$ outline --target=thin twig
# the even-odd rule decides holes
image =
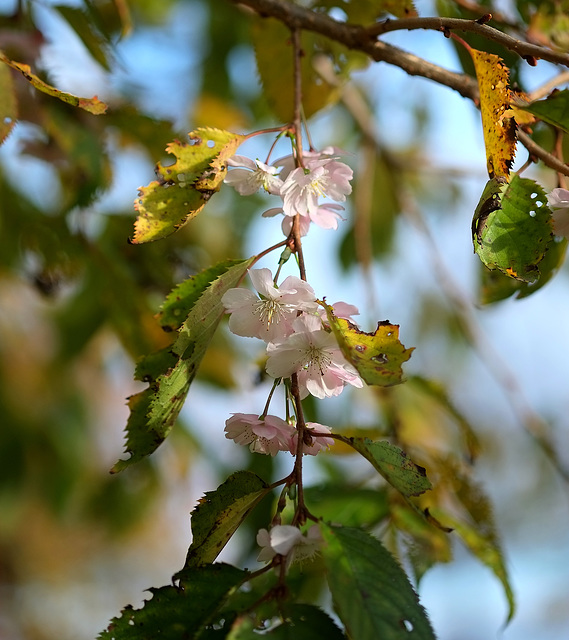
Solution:
[[[569,166],[561,161],[557,158],[535,143],[529,135],[518,129],[517,136],[520,142],[525,146],[529,153],[543,161],[547,166],[553,169],[557,172],[564,175],[569,176]]]

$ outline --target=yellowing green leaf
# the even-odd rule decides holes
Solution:
[[[414,348],[405,348],[398,338],[400,326],[380,321],[374,334],[360,331],[354,324],[345,319],[336,317],[330,305],[323,303],[330,325],[344,356],[356,369],[365,382],[370,385],[387,386],[398,384],[402,382],[402,364],[408,361]]]
[[[508,177],[515,153],[516,137],[516,124],[510,108],[509,70],[497,55],[474,49],[470,50],[475,67],[479,86],[480,98],[480,105],[487,161],[487,168],[489,177]]]
[[[562,129],[566,132],[569,132],[569,90],[566,89],[561,91],[556,91],[546,99],[542,100],[536,101],[526,106],[518,105],[520,109],[524,109],[531,114],[546,122]]]
[[[9,66],[20,72],[36,89],[53,97],[55,97],[69,104],[83,109],[93,114],[97,115],[104,114],[107,109],[107,105],[101,101],[95,96],[92,98],[83,98],[61,91],[46,83],[37,76],[32,73],[29,65],[13,61],[8,58],[0,51],[0,60]]]
[[[189,142],[174,141],[166,147],[166,151],[176,157],[174,164],[165,166],[159,163],[156,168],[157,180],[139,190],[139,196],[135,202],[135,208],[139,215],[135,223],[135,232],[131,242],[137,244],[158,240],[172,234],[192,218],[196,216],[215,192],[219,190],[227,171],[227,160],[244,140],[244,136],[217,129],[199,128],[188,134]]]

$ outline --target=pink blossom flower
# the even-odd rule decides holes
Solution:
[[[225,431],[226,438],[234,440],[239,445],[249,445],[251,451],[256,453],[269,454],[274,457],[277,452],[289,450],[290,444],[295,428],[284,420],[275,416],[269,415],[262,419],[255,414],[234,413],[226,422]]]
[[[274,194],[278,194],[283,181],[276,175],[280,168],[264,164],[258,160],[253,160],[244,156],[236,155],[227,160],[229,166],[236,167],[227,173],[224,183],[233,187],[241,195],[251,195],[256,192],[262,187],[268,192]]]
[[[334,439],[326,437],[324,434],[332,432],[331,431],[330,427],[317,423],[307,422],[306,427],[315,431],[313,436],[311,433],[313,442],[311,446],[304,444],[302,451],[304,455],[317,455],[322,449],[327,449],[334,444]],[[293,455],[297,453],[298,433],[296,430],[292,436],[290,446],[290,451]]]
[[[359,311],[357,307],[348,303],[341,301],[339,301],[331,305],[334,315],[338,318],[342,318],[350,321],[355,324],[352,316],[359,315]],[[325,324],[327,324],[327,317],[326,313],[324,309],[320,309],[319,312]]]
[[[548,203],[552,210],[552,215],[554,231],[556,235],[569,238],[569,190],[559,188],[555,188],[547,196]]]
[[[314,150],[304,150],[302,155],[304,163],[314,160],[325,159],[337,159],[345,154],[342,150],[334,146],[328,146],[320,151]],[[290,173],[296,168],[295,159],[294,155],[287,155],[287,156],[280,158],[274,162],[274,166],[281,168],[280,178],[284,181]]]
[[[300,215],[300,232],[302,237],[308,233],[310,222],[313,222],[322,228],[336,230],[338,227],[338,220],[343,220],[342,216],[337,212],[344,209],[341,205],[333,204],[325,204],[317,206],[315,210],[310,210],[308,215]],[[292,228],[293,218],[289,216],[284,215],[282,225],[283,235],[288,236]],[[263,213],[263,217],[272,217],[280,213],[284,214],[283,207],[278,207],[269,209]]]
[[[229,289],[223,296],[221,300],[227,312],[231,313],[229,321],[229,329],[237,335],[248,337],[256,337],[266,341],[270,341],[284,337],[293,331],[292,324],[300,311],[315,312],[317,308],[315,293],[310,285],[296,277],[292,276],[287,277],[279,287],[275,287],[270,269],[253,269],[249,273],[253,284],[260,297],[248,289],[240,288]]]
[[[353,173],[350,167],[333,159],[320,159],[309,161],[304,168],[300,167],[292,171],[287,177],[280,189],[280,194],[283,200],[283,210],[285,215],[290,216],[296,215],[307,216],[318,208],[318,197],[328,197],[336,201],[340,202],[345,200],[346,195],[350,194],[352,189],[350,183]]]
[[[287,556],[287,568],[292,562],[301,561],[307,559],[312,559],[319,550],[320,545],[322,541],[319,529],[317,525],[312,525],[304,536],[297,527],[289,525],[276,525],[269,530],[265,529],[261,529],[258,533],[256,539],[261,549],[258,557],[258,561],[268,562],[276,555]]]
[[[267,345],[268,359],[266,365],[267,373],[276,378],[289,378],[293,373],[297,373],[302,398],[309,393],[319,398],[336,396],[341,393],[346,383],[359,388],[363,387],[363,382],[354,367],[347,362],[340,350],[333,334],[323,329],[321,320],[319,316],[302,315],[293,322],[294,333],[277,342],[272,342]]]

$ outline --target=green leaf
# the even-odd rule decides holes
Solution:
[[[397,447],[387,442],[374,442],[366,438],[346,438],[345,441],[372,464],[375,469],[397,490],[406,497],[417,496],[432,488],[431,484],[426,475],[426,470],[409,459],[406,453]]]
[[[550,245],[543,259],[539,264],[539,275],[536,281],[529,283],[521,282],[506,276],[497,270],[491,271],[481,266],[481,284],[480,299],[482,304],[490,304],[507,298],[513,295],[517,299],[524,298],[539,290],[549,282],[564,264],[567,251],[568,241],[564,238],[557,238]]]
[[[9,59],[0,50],[0,61],[20,72],[36,89],[69,104],[83,109],[95,115],[104,114],[107,109],[107,105],[99,100],[96,95],[92,98],[81,98],[59,90],[43,81],[39,77],[32,73],[29,65],[17,62]]]
[[[276,640],[345,640],[345,636],[331,618],[323,611],[317,607],[307,604],[294,604],[286,607],[286,616],[283,622],[266,633],[267,636]]]
[[[242,264],[241,260],[228,260],[217,264],[187,279],[175,287],[167,297],[162,306],[160,312],[157,316],[161,326],[168,331],[178,330],[183,323],[192,307],[194,306],[203,291],[204,288],[224,273],[232,266]]]
[[[538,265],[543,258],[553,238],[551,216],[545,193],[541,187],[532,180],[515,176],[509,185],[493,179],[487,184],[475,212],[473,222],[473,237],[474,249],[484,264],[490,269],[497,269],[508,276],[524,282],[533,282],[539,278]]]
[[[11,132],[16,123],[18,116],[18,107],[12,75],[8,67],[4,64],[0,64],[0,144],[3,143]]]
[[[319,518],[325,521],[339,523],[345,526],[368,528],[380,522],[390,515],[390,506],[385,488],[376,489],[360,488],[338,483],[306,488],[304,492],[306,502],[311,512]]]
[[[326,311],[329,323],[345,358],[354,366],[365,382],[370,385],[387,386],[398,384],[402,382],[402,364],[410,359],[413,348],[406,349],[398,338],[400,326],[380,321],[374,334],[360,331],[352,322],[342,318],[338,318],[334,315],[332,307],[324,302],[323,306]]]
[[[405,637],[411,640],[434,640],[435,636],[424,610],[406,575],[397,562],[378,540],[362,530],[354,528],[331,527],[322,523],[320,527],[324,542],[322,553],[327,572],[328,583],[332,594],[335,610],[346,628],[348,635],[355,640],[400,640]]]
[[[257,503],[271,490],[265,482],[254,473],[247,471],[240,471],[233,474],[221,485],[214,491],[206,493],[197,506],[191,514],[192,536],[192,543],[189,549],[185,567],[209,563],[214,561],[233,534]]]
[[[108,53],[106,50],[109,44],[95,28],[93,22],[82,9],[65,5],[57,5],[53,8],[58,11],[77,35],[93,58],[97,62],[107,71],[111,70],[107,57]]]
[[[196,277],[200,283],[200,288],[193,291],[193,303],[172,347],[145,358],[137,366],[136,377],[151,382],[146,390],[129,398],[130,414],[126,429],[126,452],[131,454],[128,459],[118,461],[111,471],[116,473],[149,455],[164,441],[176,421],[201,361],[224,313],[221,297],[229,289],[238,285],[255,258],[242,261],[228,260],[213,268],[219,274],[214,280],[199,273]]]
[[[122,612],[120,616],[113,619],[107,629],[98,636],[100,640],[153,640],[157,638],[164,640],[197,639],[206,626],[210,623],[233,589],[246,579],[248,573],[226,564],[214,564],[185,570],[178,575],[180,582],[178,586],[167,586],[149,589],[153,597],[146,601],[141,609],[134,609],[129,604]]]
[[[139,189],[139,196],[135,201],[135,209],[139,214],[135,223],[135,232],[131,242],[135,244],[153,241],[169,236],[198,214],[215,192],[219,190],[227,171],[227,160],[244,140],[245,136],[211,128],[199,128],[188,134],[189,142],[185,143],[178,141],[171,142],[166,148],[167,152],[175,156],[175,163],[165,166],[159,163],[156,168],[157,180]]]
[[[534,102],[526,106],[521,104],[517,106],[527,111],[540,119],[569,133],[569,89],[565,89],[560,91],[556,91],[545,99]]]

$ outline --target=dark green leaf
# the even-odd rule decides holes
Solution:
[[[110,71],[108,59],[108,43],[94,27],[93,22],[82,9],[65,5],[56,5],[55,8],[66,21],[81,40],[95,61],[99,63],[106,71]]]
[[[195,566],[213,562],[223,548],[254,506],[270,491],[267,484],[256,475],[247,471],[239,471],[230,476],[216,491],[207,492],[191,514],[192,542],[188,552],[186,566]]]
[[[435,636],[424,610],[406,575],[397,562],[376,538],[359,529],[328,526],[322,523],[320,527],[324,541],[322,553],[327,571],[327,577],[336,612],[345,626],[350,637],[359,640],[428,640],[434,640]]]
[[[112,469],[113,474],[120,471],[150,454],[164,441],[176,421],[201,361],[224,313],[221,297],[229,289],[237,286],[254,259],[225,262],[226,267],[215,280],[196,276],[201,284],[201,291],[193,290],[193,304],[172,348],[146,358],[138,365],[136,376],[149,379],[150,388],[128,399],[131,412],[126,429],[127,438],[126,450],[131,456],[127,459],[118,461]]]
[[[150,589],[152,596],[140,609],[133,609],[130,605],[124,608],[119,617],[113,619],[108,628],[99,635],[100,640],[166,640],[197,639],[222,605],[231,591],[246,579],[247,573],[224,563],[183,570],[178,576],[180,581],[178,586],[168,586]]]
[[[329,484],[305,489],[305,498],[311,513],[328,522],[336,522],[345,526],[362,527],[370,527],[380,522],[389,515],[390,511],[387,494],[384,489],[372,489],[349,486],[345,484]]]

